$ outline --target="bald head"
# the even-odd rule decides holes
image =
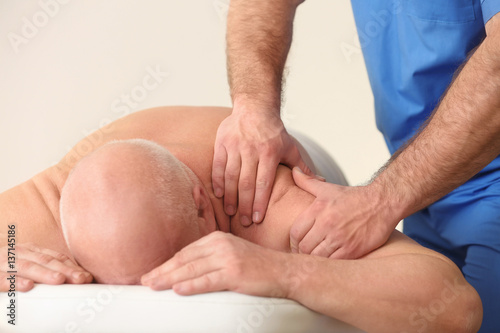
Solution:
[[[92,273],[99,283],[118,284],[138,284],[143,274],[160,265],[174,255],[181,248],[215,229],[215,223],[206,191],[190,169],[164,148],[150,141],[139,139],[110,142],[81,160],[71,172],[62,191],[60,209],[62,226],[66,241],[71,252],[80,265]]]

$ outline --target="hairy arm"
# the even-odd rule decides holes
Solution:
[[[373,187],[378,189],[392,205],[402,207],[396,216],[392,216],[392,223],[427,206],[468,180],[500,154],[500,17],[497,13],[486,25],[487,36],[457,76],[424,128],[404,147],[398,151],[372,183]]]
[[[224,197],[225,213],[233,216],[239,207],[241,225],[246,226],[262,222],[266,213],[273,182],[275,178],[276,168],[280,162],[291,167],[298,166],[307,173],[311,173],[302,159],[296,144],[286,131],[280,118],[281,84],[283,69],[292,40],[293,20],[296,8],[303,0],[231,0],[228,16],[227,37],[227,57],[229,81],[233,103],[233,113],[222,122],[218,129],[214,150],[212,178],[214,192],[217,197]]]
[[[480,298],[475,291],[465,280],[456,266],[444,257],[418,245],[396,231],[385,246],[361,259],[353,260],[335,260],[314,256],[280,252],[259,246],[230,234],[215,232],[182,249],[171,259],[142,278],[142,283],[156,290],[172,288],[179,294],[187,295],[222,290],[229,290],[252,295],[290,298],[316,311],[335,318],[370,332],[399,332],[408,331],[431,332],[476,332],[481,322],[482,311]]]
[[[227,37],[227,63],[231,95],[236,107],[240,101],[244,103],[262,103],[262,106],[273,112],[279,113],[281,94],[281,83],[284,66],[292,39],[293,20],[296,8],[303,0],[277,0],[273,1],[261,0],[231,0],[228,14]]]

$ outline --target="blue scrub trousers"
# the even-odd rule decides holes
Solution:
[[[441,253],[451,259],[462,271],[467,281],[476,289],[480,296],[483,304],[483,322],[480,332],[497,333],[500,326],[500,183],[488,187],[473,196],[469,191],[455,191],[454,197],[447,196],[433,205],[405,219],[403,232],[424,246]]]

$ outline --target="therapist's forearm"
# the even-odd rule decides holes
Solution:
[[[391,209],[397,212],[397,218],[403,218],[429,205],[468,180],[494,159],[500,153],[500,47],[499,38],[495,36],[486,38],[469,60],[452,84],[440,104],[431,117],[426,127],[422,130],[404,147],[397,152],[386,167],[374,180],[370,186],[382,193]]]
[[[281,97],[281,83],[284,66],[291,43],[294,17],[296,8],[303,0],[232,0],[229,7],[227,33],[227,58],[229,82],[231,90],[231,96],[236,109],[239,105],[250,104],[279,113]]]

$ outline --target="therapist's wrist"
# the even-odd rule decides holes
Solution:
[[[233,114],[237,114],[241,115],[246,114],[256,114],[274,116],[280,116],[280,106],[281,108],[280,96],[269,95],[265,96],[246,94],[239,94],[233,97]]]
[[[377,208],[373,210],[377,212],[378,217],[383,223],[388,224],[391,228],[395,228],[400,221],[413,213],[411,201],[410,198],[409,193],[405,193],[404,190],[398,189],[392,184],[382,177],[379,176],[373,180],[370,184],[366,185],[366,188],[372,201]]]

